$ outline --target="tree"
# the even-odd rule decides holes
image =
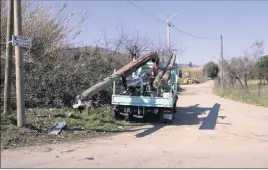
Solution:
[[[218,65],[213,62],[210,62],[206,64],[203,69],[203,75],[204,75],[210,78],[214,78],[217,77],[218,73],[219,70]]]
[[[53,9],[48,6],[46,6],[41,2],[26,0],[22,4],[22,19],[23,23],[22,26],[22,31],[24,36],[29,37],[33,39],[32,46],[29,51],[29,49],[23,50],[25,59],[26,61],[30,61],[36,59],[44,59],[48,58],[51,53],[55,53],[56,50],[69,47],[74,45],[74,43],[69,43],[75,40],[77,36],[81,33],[81,29],[85,20],[86,20],[88,16],[86,12],[82,12],[78,14],[80,19],[75,21],[76,23],[70,25],[70,21],[74,19],[75,14],[69,15],[63,15],[66,11],[67,7],[67,3],[64,3],[61,8],[57,11],[53,11]],[[6,35],[7,21],[6,23],[7,15],[7,1],[1,1],[1,24],[0,39],[1,43],[6,41]],[[5,54],[5,46],[1,46],[1,54]]]
[[[159,35],[155,41],[154,41],[152,50],[158,51],[157,52],[159,56],[160,62],[164,62],[168,60],[168,52],[166,40],[162,40]],[[171,39],[170,45],[170,49],[176,49],[177,58],[178,60],[178,57],[186,50],[185,46],[183,49],[180,45],[176,45],[178,44],[173,40]]]
[[[244,56],[236,57],[232,57],[230,61],[225,63],[224,68],[225,66],[225,70],[230,77],[232,77],[233,80],[238,80],[242,88],[244,88],[247,92],[248,88],[248,81],[254,74],[255,69],[256,71],[256,64],[259,59],[263,53],[263,41],[255,41],[251,46],[251,53],[246,51],[244,52]],[[242,82],[243,80],[244,84]]]
[[[268,82],[268,55],[261,57],[257,63],[256,66],[256,74],[257,78],[265,80]]]
[[[140,56],[142,52],[146,49],[148,49],[151,43],[151,40],[149,38],[140,36],[139,32],[137,31],[130,35],[125,35],[125,39],[123,45],[124,43],[124,50],[128,52],[131,56],[132,59]]]
[[[25,85],[25,103],[26,107],[51,107],[70,106],[73,98],[84,90],[113,73],[114,67],[121,68],[123,65],[103,55],[106,51],[93,47],[87,47],[86,50],[79,48],[71,48],[75,45],[74,39],[80,32],[81,26],[86,16],[82,16],[72,25],[68,24],[71,18],[66,14],[66,4],[58,11],[52,11],[52,9],[42,5],[42,2],[24,0],[22,5],[23,35],[28,37],[33,38],[33,44],[28,57],[27,55],[29,51],[24,51]],[[1,28],[0,32],[1,43],[5,43],[6,23],[6,18],[7,14],[6,5],[7,7],[6,1],[1,1]],[[6,47],[1,45],[1,68],[4,67],[5,60],[4,55]],[[15,76],[13,68],[12,85],[12,96],[15,96]],[[111,96],[101,97],[101,101],[105,99],[111,99]],[[15,109],[14,100],[12,102],[12,109]],[[4,77],[4,73],[1,69],[1,78]],[[1,83],[0,89],[2,93],[3,87]],[[1,101],[0,108],[2,105]]]

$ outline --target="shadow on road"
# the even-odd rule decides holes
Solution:
[[[211,109],[208,115],[199,128],[199,130],[214,130],[215,128],[218,116],[218,113],[220,108],[220,104],[216,103]]]
[[[217,118],[225,119],[225,116],[218,116],[218,113],[220,109],[220,104],[216,103],[211,107],[199,107],[199,104],[187,107],[177,107],[177,112],[178,113],[174,114],[174,119],[172,124],[170,125],[172,126],[193,125],[198,125],[201,123],[199,130],[214,130],[217,123]],[[153,133],[157,131],[167,125],[159,123],[159,119],[156,118],[152,121],[148,122],[154,126],[136,135],[137,139],[138,138],[144,137]],[[204,118],[200,118],[197,116],[205,114],[206,111],[209,111],[208,116]]]

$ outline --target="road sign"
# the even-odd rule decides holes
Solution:
[[[32,40],[29,38],[21,36],[18,36],[12,35],[12,45],[14,46],[18,46],[28,48],[30,48],[32,44]]]

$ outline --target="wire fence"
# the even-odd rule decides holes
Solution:
[[[225,97],[233,99],[250,103],[253,103],[265,106],[268,106],[268,83],[264,81],[249,81],[247,86],[249,87],[246,89],[242,88],[240,84],[237,82],[231,85],[225,85],[227,84],[226,82],[223,89],[221,93],[221,87],[220,80],[216,81],[215,80],[215,85],[214,92]]]

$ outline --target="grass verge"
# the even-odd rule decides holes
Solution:
[[[254,104],[259,106],[268,107],[268,92],[262,92],[260,96],[257,93],[257,92],[250,89],[250,91],[246,93],[244,90],[240,89],[225,89],[223,90],[223,94],[221,94],[221,89],[218,87],[212,89],[214,94],[222,97],[225,98],[229,99],[246,103],[250,104]]]
[[[18,128],[16,125],[17,121],[16,122],[15,112],[9,116],[1,116],[1,147],[7,148],[12,147],[17,147],[37,145],[47,144],[51,144],[66,141],[86,138],[90,138],[99,135],[104,134],[121,132],[126,130],[127,124],[126,122],[113,120],[110,116],[111,108],[104,108],[90,109],[86,110],[81,113],[72,109],[30,109],[26,110],[26,119],[27,123],[26,127],[22,128]],[[49,135],[48,131],[56,121],[66,121],[66,126],[63,130],[59,135]],[[66,117],[66,115],[71,113],[71,117]],[[34,115],[33,111],[36,113]]]

